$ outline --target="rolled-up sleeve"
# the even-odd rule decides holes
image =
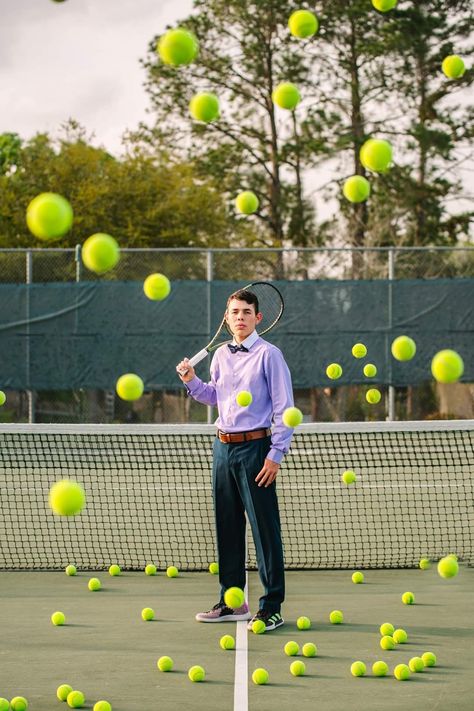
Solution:
[[[265,363],[265,378],[266,378],[273,408],[273,424],[271,448],[267,458],[279,464],[289,449],[293,432],[293,428],[289,428],[283,423],[282,418],[284,411],[289,407],[293,407],[293,392],[290,372],[281,352],[276,348],[272,348],[267,355]]]

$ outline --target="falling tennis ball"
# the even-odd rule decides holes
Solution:
[[[364,366],[363,371],[363,372],[365,376],[371,378],[376,376],[377,374],[377,369],[375,365],[369,363]]]
[[[272,102],[283,109],[290,110],[294,110],[300,101],[301,97],[298,88],[293,83],[287,82],[282,82],[272,92]]]
[[[395,647],[395,642],[392,636],[386,635],[384,635],[380,640],[380,647],[385,650],[393,650]]]
[[[419,565],[420,569],[425,570],[429,569],[431,567],[431,563],[429,559],[425,558],[423,558],[419,561]]]
[[[454,577],[458,574],[459,570],[459,566],[457,560],[450,556],[448,556],[441,559],[438,563],[437,567],[438,573],[441,577],[446,578],[450,578]]]
[[[83,508],[85,504],[85,494],[81,485],[74,481],[70,480],[62,480],[55,483],[51,488],[49,494],[49,504],[54,513],[61,516],[73,516],[78,514]]]
[[[21,696],[18,696],[11,699],[10,703],[11,711],[26,711],[28,708],[28,702],[26,698]]]
[[[381,12],[386,12],[396,7],[398,0],[372,0],[372,4],[374,8]]]
[[[169,280],[165,275],[158,273],[153,273],[146,278],[143,285],[143,290],[148,299],[155,301],[160,301],[165,299],[169,294],[171,290],[171,284]]]
[[[114,564],[109,567],[109,571],[110,576],[120,576],[121,572],[121,569],[119,565],[115,564]]]
[[[375,676],[380,677],[385,676],[388,672],[388,666],[384,661],[380,660],[381,661],[376,661],[372,666],[372,672]]]
[[[223,650],[231,650],[235,649],[235,638],[228,634],[221,637],[219,642],[220,646]]]
[[[142,620],[145,621],[150,621],[154,619],[155,615],[154,611],[151,607],[147,607],[143,609],[142,608],[141,614]]]
[[[103,233],[96,233],[89,237],[83,244],[81,253],[83,262],[88,269],[98,274],[102,274],[114,268],[118,262],[120,257],[120,250],[117,241],[110,235]]]
[[[463,76],[465,72],[465,65],[463,59],[457,55],[450,55],[445,57],[442,63],[442,70],[446,77],[452,79],[457,79]]]
[[[71,228],[73,221],[73,211],[69,202],[63,197],[57,193],[45,192],[35,197],[29,204],[27,208],[26,217],[27,226],[32,234],[39,239],[47,241],[53,241],[58,239],[65,235]]]
[[[248,215],[255,213],[259,207],[259,200],[255,193],[251,191],[242,191],[236,198],[235,203],[237,211],[243,214]]]
[[[315,657],[317,654],[317,646],[313,643],[308,642],[304,644],[302,648],[302,652],[303,656],[308,657]]]
[[[366,201],[370,195],[371,190],[369,181],[364,176],[355,175],[350,177],[344,182],[343,189],[344,198],[353,203],[360,203]]]
[[[361,343],[356,343],[352,348],[352,355],[356,358],[361,358],[365,357],[367,353],[367,349],[365,345]]]
[[[392,624],[387,622],[388,623],[383,623],[380,627],[380,634],[383,636],[391,636],[393,633],[395,629],[393,625]]]
[[[411,605],[415,604],[415,597],[413,593],[411,592],[406,592],[402,594],[402,600],[403,604],[407,605]]]
[[[194,119],[202,122],[209,123],[219,118],[220,113],[219,98],[213,93],[202,92],[195,95],[192,98],[189,105],[189,111]]]
[[[101,701],[98,701],[94,704],[93,711],[112,711],[112,707],[110,703],[104,700],[99,700]]]
[[[369,404],[376,404],[380,402],[381,398],[381,392],[376,388],[370,388],[366,393],[366,399]]]
[[[84,706],[85,700],[85,696],[81,691],[77,690],[73,690],[68,694],[67,699],[67,703],[69,707],[74,708],[80,708]]]
[[[74,576],[77,574],[77,570],[75,566],[71,564],[65,568],[65,571],[66,575],[70,576]]]
[[[144,384],[142,379],[136,374],[130,372],[119,377],[116,383],[116,392],[121,399],[127,401],[136,401],[143,395],[144,389]]]
[[[172,578],[174,578],[178,577],[179,573],[178,568],[175,566],[169,566],[166,571],[166,573],[167,577]]]
[[[351,664],[350,670],[352,675],[356,677],[364,676],[366,672],[366,666],[364,662],[360,661],[356,661]]]
[[[6,396],[4,392],[0,390],[0,406],[4,405],[6,401]]]
[[[422,658],[420,657],[414,657],[409,660],[409,661],[408,665],[411,671],[414,672],[420,672],[424,669],[425,665]]]
[[[291,33],[294,37],[301,39],[305,39],[314,35],[318,31],[319,23],[317,17],[311,12],[307,10],[298,10],[292,13],[288,21],[288,26]]]
[[[66,701],[68,694],[73,691],[73,689],[70,685],[66,684],[63,684],[58,687],[56,692],[57,698],[61,701]]]
[[[209,572],[213,575],[217,575],[219,572],[219,566],[217,562],[211,562],[209,566]]]
[[[10,711],[10,703],[7,699],[3,698],[0,698],[0,711]]]
[[[306,667],[303,661],[297,660],[299,661],[295,661],[290,664],[290,673],[294,676],[302,676],[304,675],[306,671]]]
[[[241,391],[237,394],[236,399],[236,401],[239,406],[244,407],[248,407],[252,402],[252,396],[250,392],[246,391]]]
[[[265,633],[266,629],[266,627],[265,623],[261,620],[257,619],[252,623],[252,627],[251,628],[253,633],[256,634],[261,634]]]
[[[364,576],[362,572],[360,571],[355,571],[352,575],[352,582],[356,584],[360,584],[364,582]]]
[[[205,671],[203,667],[198,665],[194,665],[189,669],[188,674],[189,679],[193,682],[200,682],[204,681],[205,677]]]
[[[66,619],[65,614],[59,611],[55,611],[51,616],[51,622],[56,626],[63,626],[65,623]]]
[[[301,424],[303,420],[303,414],[298,408],[294,407],[288,407],[283,413],[282,420],[284,424],[288,427],[293,428]]]
[[[343,615],[342,611],[338,610],[334,610],[329,614],[329,619],[332,624],[341,624],[343,621]]]
[[[386,171],[392,161],[392,146],[388,141],[377,139],[368,139],[362,146],[360,150],[360,159],[362,164],[365,168],[378,173],[382,173]]]
[[[329,365],[328,365],[326,369],[326,375],[331,379],[337,379],[341,377],[343,370],[342,372],[342,367],[337,363],[333,363]]]
[[[157,46],[157,50],[162,61],[167,65],[177,66],[189,64],[196,58],[199,48],[198,42],[195,36],[188,31],[181,28],[177,28],[166,32],[160,39]]]
[[[353,484],[356,480],[356,475],[354,471],[352,470],[345,470],[341,476],[342,482],[348,485],[349,485]]]
[[[101,588],[101,583],[99,579],[94,577],[88,581],[88,589],[91,591],[99,591]]]
[[[407,642],[408,638],[407,632],[403,629],[399,628],[400,629],[395,629],[392,635],[393,640],[397,644],[404,644]]]
[[[409,668],[408,665],[404,664],[399,664],[395,666],[394,671],[394,675],[397,680],[406,680],[410,678],[411,673]]]
[[[431,369],[433,376],[437,382],[444,383],[450,383],[457,382],[463,374],[464,370],[464,365],[463,360],[457,352],[449,349],[446,349],[439,352],[432,358]]]
[[[425,666],[428,667],[432,667],[436,665],[437,659],[435,654],[431,652],[426,652],[421,655],[421,657]]]
[[[416,352],[416,345],[414,340],[407,336],[403,335],[394,339],[391,345],[391,350],[393,357],[397,360],[402,362],[411,360],[415,356]]]
[[[261,668],[256,668],[252,674],[252,680],[254,684],[259,685],[264,685],[268,683],[269,678],[269,674],[265,669]]]
[[[171,657],[167,656],[163,656],[158,659],[157,664],[158,669],[163,672],[167,672],[172,670],[173,666],[173,661]]]
[[[294,641],[288,641],[284,646],[284,651],[287,656],[295,656],[299,654],[300,648],[298,644]]]
[[[145,574],[149,576],[153,576],[156,575],[157,569],[155,565],[153,564],[147,564],[145,568]]]
[[[242,606],[245,600],[245,596],[243,590],[237,587],[229,587],[225,592],[224,597],[224,601],[227,607],[232,609],[236,609]]]
[[[311,621],[309,617],[305,616],[299,616],[296,622],[298,629],[303,630],[307,630],[311,628]]]

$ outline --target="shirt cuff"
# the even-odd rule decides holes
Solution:
[[[189,381],[184,383],[189,393],[192,394],[196,391],[199,386],[200,380],[195,376]]]
[[[273,447],[272,447],[269,452],[266,458],[267,458],[271,460],[276,463],[280,464],[283,458],[284,454],[284,452]]]

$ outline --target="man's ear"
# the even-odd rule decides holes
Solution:
[[[257,324],[258,324],[262,321],[263,317],[263,314],[260,312],[256,314]]]

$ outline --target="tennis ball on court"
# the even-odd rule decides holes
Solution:
[[[352,348],[352,355],[356,358],[361,358],[365,357],[367,353],[367,349],[365,345],[361,343],[356,343]]]
[[[73,516],[78,514],[83,508],[85,504],[85,494],[81,485],[74,481],[65,479],[57,482],[51,488],[49,494],[49,505],[55,514],[63,516]]]
[[[366,666],[364,662],[360,661],[356,661],[351,664],[350,670],[352,675],[356,677],[364,676],[366,672]]]
[[[235,201],[236,209],[241,213],[247,215],[253,214],[258,210],[259,206],[259,200],[255,193],[251,191],[243,191],[237,196]]]
[[[179,573],[178,568],[175,566],[169,566],[166,571],[166,573],[167,577],[172,578],[174,578],[178,577]]]
[[[220,646],[223,650],[231,650],[235,649],[235,638],[228,634],[221,637],[219,642]]]
[[[154,619],[155,615],[154,610],[151,608],[147,607],[142,610],[141,615],[143,621],[150,621]]]
[[[381,398],[381,392],[376,388],[370,388],[366,393],[366,399],[369,404],[376,404],[380,402]]]
[[[416,352],[416,345],[414,340],[407,336],[403,335],[394,339],[391,345],[391,350],[393,357],[397,360],[402,362],[411,360],[415,356]]]
[[[364,176],[355,175],[348,178],[343,185],[343,194],[347,200],[353,203],[361,203],[368,199],[371,190],[369,181]]]
[[[119,377],[116,383],[116,392],[121,399],[127,401],[136,401],[143,395],[144,389],[144,384],[142,379],[136,374],[130,372]]]
[[[364,375],[371,378],[376,376],[377,372],[377,369],[375,365],[369,363],[364,366],[363,371]]]
[[[283,413],[282,420],[284,424],[288,427],[293,428],[297,426],[302,423],[303,419],[303,414],[298,408],[294,407],[288,407]]]
[[[436,665],[437,659],[435,654],[431,652],[426,652],[421,655],[421,657],[425,666],[428,667],[432,667]]]
[[[392,635],[393,640],[397,644],[403,644],[407,642],[408,638],[406,631],[400,628],[399,629],[395,629]]]
[[[99,579],[95,577],[92,577],[88,582],[88,589],[91,591],[99,591],[101,588],[101,583]]]
[[[395,647],[395,642],[392,636],[386,635],[385,635],[381,637],[380,641],[380,645],[382,649],[387,650],[393,650]]]
[[[269,674],[265,669],[261,668],[256,668],[252,674],[252,680],[254,684],[259,685],[264,685],[268,683],[269,678]]]
[[[195,36],[190,32],[181,28],[177,28],[166,32],[160,39],[157,46],[157,50],[162,61],[167,65],[177,66],[189,64],[196,58],[199,48],[198,42]]]
[[[372,666],[372,673],[376,676],[381,677],[386,675],[388,671],[388,666],[385,662],[380,660],[381,661],[376,661]]]
[[[402,594],[402,600],[403,604],[407,605],[411,605],[415,603],[415,597],[413,593],[411,592],[406,592]]]
[[[217,575],[219,572],[219,567],[217,562],[211,562],[209,566],[209,572],[213,575]]]
[[[171,285],[169,280],[165,275],[158,273],[153,273],[146,278],[143,285],[144,292],[148,299],[155,301],[160,301],[165,299],[169,294],[171,290]]]
[[[352,575],[352,582],[356,584],[360,584],[364,582],[364,576],[362,572],[360,571],[355,571]]]
[[[35,197],[29,204],[27,208],[26,217],[27,226],[32,234],[41,240],[52,241],[59,239],[70,230],[73,222],[73,211],[69,202],[59,194],[50,192],[45,192]]]
[[[315,657],[317,654],[317,646],[313,643],[308,642],[310,643],[305,643],[302,648],[302,652],[303,656],[308,657]]]
[[[389,141],[377,139],[368,139],[362,146],[360,150],[360,159],[362,164],[365,168],[378,173],[386,172],[392,160],[392,147]]]
[[[61,701],[66,701],[68,694],[73,691],[73,689],[70,685],[66,684],[63,684],[58,687],[56,692],[57,698]]]
[[[445,57],[442,63],[442,70],[446,77],[451,79],[455,79],[459,78],[463,76],[465,72],[465,65],[463,59],[457,55],[450,55]]]
[[[298,629],[302,630],[306,630],[311,628],[311,621],[309,617],[305,616],[300,616],[297,620],[296,622]]]
[[[288,26],[292,35],[300,39],[304,39],[313,36],[318,31],[319,23],[317,17],[311,12],[307,10],[298,10],[292,13],[288,21]]]
[[[236,401],[239,406],[244,407],[248,407],[252,402],[252,396],[250,392],[246,391],[241,391],[237,394],[236,399]]]
[[[290,673],[294,676],[301,676],[305,674],[306,668],[306,667],[303,661],[297,660],[299,661],[295,661],[290,664]]]
[[[393,625],[392,624],[387,622],[388,623],[383,623],[380,627],[380,634],[383,636],[391,636],[393,633],[395,629]]]
[[[224,601],[226,606],[232,609],[236,609],[242,606],[245,600],[245,596],[243,590],[237,587],[232,587],[227,589],[224,595]]]
[[[345,470],[341,476],[342,481],[346,484],[349,485],[353,484],[356,480],[356,475],[354,471],[352,470]]]
[[[6,396],[4,392],[0,390],[0,406],[4,405],[6,401]]]
[[[282,82],[272,92],[272,102],[283,109],[294,110],[300,101],[301,99],[298,88],[292,83],[288,82]]]
[[[398,0],[372,0],[372,4],[374,8],[381,12],[386,12],[396,7]]]
[[[331,379],[337,379],[341,377],[343,370],[342,372],[342,367],[337,363],[333,363],[329,365],[328,365],[326,369],[326,375]]]
[[[425,665],[422,658],[420,657],[414,657],[409,660],[409,661],[408,665],[411,671],[414,672],[420,672],[424,669]]]
[[[116,564],[114,564],[109,567],[109,572],[110,576],[120,576],[121,572],[120,566]]]
[[[69,707],[74,708],[80,708],[84,706],[85,700],[85,696],[81,691],[77,690],[73,690],[68,694],[67,699],[67,703]]]
[[[263,634],[266,630],[266,626],[263,620],[255,620],[252,624],[252,630],[254,634]]]
[[[463,374],[464,370],[464,365],[463,360],[457,352],[449,349],[446,349],[439,352],[432,358],[431,369],[433,376],[437,382],[444,383],[448,383],[457,382]]]
[[[299,645],[294,641],[288,641],[284,646],[284,651],[287,656],[297,656],[300,650]]]
[[[10,703],[11,711],[26,711],[28,708],[28,702],[26,698],[21,696],[17,696],[12,699]]]
[[[441,577],[446,578],[450,578],[454,577],[458,574],[459,570],[459,566],[457,561],[454,557],[448,556],[441,559],[438,563],[437,567],[438,573]]]
[[[343,621],[343,615],[342,611],[336,610],[334,610],[330,613],[329,618],[331,623],[334,624],[341,624]]]
[[[112,707],[110,703],[104,700],[99,700],[101,701],[98,701],[94,704],[93,711],[112,711]]]
[[[431,563],[430,560],[426,558],[422,558],[419,563],[419,565],[420,569],[425,570],[430,568],[431,567]]]
[[[147,564],[145,568],[145,571],[146,575],[151,576],[152,576],[156,575],[157,569],[155,565],[153,564]]]
[[[411,673],[409,668],[408,665],[404,664],[398,664],[394,669],[394,675],[397,680],[406,680],[410,678]]]
[[[171,657],[167,656],[163,656],[158,659],[157,664],[158,669],[163,672],[167,672],[172,670],[173,666],[173,661]]]
[[[10,711],[10,703],[7,699],[3,698],[0,698],[0,711]]]
[[[202,682],[205,678],[205,671],[203,667],[198,665],[194,665],[189,669],[188,674],[189,679],[193,682]]]
[[[65,624],[66,619],[65,614],[59,611],[55,611],[51,616],[51,622],[56,626],[61,626]]]
[[[189,105],[189,111],[194,119],[202,122],[209,123],[219,118],[220,112],[219,99],[215,94],[206,92],[195,94],[192,98]]]
[[[77,574],[77,570],[75,566],[71,564],[65,568],[65,571],[66,575],[70,576],[74,576]]]
[[[120,250],[117,241],[110,235],[103,233],[96,233],[86,239],[82,247],[82,261],[88,269],[98,274],[102,274],[114,268],[118,262],[120,257]]]

